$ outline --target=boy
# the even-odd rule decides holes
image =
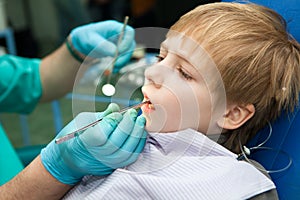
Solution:
[[[89,198],[97,197],[118,199],[123,197],[153,199],[159,198],[166,199],[258,199],[263,198],[272,199],[277,198],[274,185],[263,175],[248,163],[235,160],[238,157],[202,135],[214,138],[220,136],[218,142],[228,149],[235,153],[241,153],[241,148],[256,132],[278,116],[284,110],[292,110],[297,104],[300,87],[300,73],[299,66],[300,56],[298,43],[286,33],[283,19],[271,10],[260,6],[226,3],[217,3],[200,6],[181,17],[171,28],[166,39],[161,46],[158,63],[148,68],[145,72],[146,82],[142,89],[145,99],[152,103],[142,106],[143,114],[146,119],[146,129],[150,135],[144,150],[138,161],[124,169],[118,169],[106,179],[91,177],[84,179],[84,184],[78,185],[77,191],[81,191]],[[75,197],[78,193],[74,190],[66,197]],[[84,193],[84,191],[93,189],[93,193]]]
[[[273,120],[284,110],[292,110],[296,104],[300,88],[299,51],[299,45],[286,33],[282,18],[272,11],[263,7],[249,4],[215,3],[200,6],[183,16],[172,26],[167,38],[162,44],[158,63],[148,68],[145,73],[146,81],[142,90],[146,100],[152,102],[142,107],[143,115],[146,119],[146,129],[149,133],[144,150],[136,162],[123,168],[118,168],[110,176],[87,176],[64,197],[66,198],[85,199],[231,199],[258,199],[262,198],[273,199],[277,198],[274,184],[264,175],[249,163],[237,160],[237,155],[240,151],[240,145],[246,144],[248,140],[252,136],[269,121]],[[99,123],[99,133],[108,127],[109,121],[105,116],[103,121]],[[86,142],[89,134],[85,133],[74,140]],[[42,164],[47,167],[45,153],[41,152]],[[51,144],[43,152],[50,152]],[[73,142],[71,147],[76,148],[78,144]],[[208,138],[218,138],[218,143]],[[96,137],[89,141],[98,142]],[[134,113],[130,111],[129,115],[133,117]],[[113,116],[108,119],[113,120]]]

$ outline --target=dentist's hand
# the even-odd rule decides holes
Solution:
[[[116,50],[119,36],[123,27],[123,24],[113,20],[108,20],[110,21],[105,21],[96,23],[92,23],[87,25],[81,26],[72,30],[70,36],[72,45],[77,51],[86,56],[89,56],[95,58],[99,58],[109,56],[114,57]],[[123,37],[121,42],[118,48],[119,54],[118,58],[116,61],[114,71],[117,71],[129,61],[135,47],[134,33],[134,29],[128,25],[127,25],[125,29]]]
[[[72,185],[80,181],[83,176],[88,175],[107,175],[113,172],[117,168],[124,167],[136,161],[145,144],[146,136],[146,131],[144,130],[145,118],[141,116],[137,116],[136,110],[132,109],[128,110],[123,116],[117,112],[120,108],[115,104],[110,104],[108,108],[103,113],[81,113],[60,132],[57,137],[60,137],[80,128],[103,117],[103,120],[93,127],[89,128],[79,136],[60,144],[55,144],[54,140],[50,143],[42,150],[41,155],[42,162],[46,169],[58,180],[63,183]]]

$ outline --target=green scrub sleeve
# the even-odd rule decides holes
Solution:
[[[4,132],[0,123],[0,144],[1,148],[0,155],[0,186],[2,185],[11,179],[23,169],[24,167],[13,146]]]
[[[25,114],[30,113],[34,109],[40,98],[42,94],[42,86],[41,84],[39,68],[41,61],[40,59],[26,58],[19,57],[11,55],[4,55],[0,57],[0,112],[13,112]]]

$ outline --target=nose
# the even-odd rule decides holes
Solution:
[[[163,83],[164,79],[163,78],[163,74],[162,70],[163,67],[158,64],[155,64],[150,67],[146,69],[144,74],[145,76],[145,84],[153,84],[155,87],[160,88]]]

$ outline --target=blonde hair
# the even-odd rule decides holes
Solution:
[[[181,17],[171,28],[171,29],[185,34],[198,42],[210,55],[217,66],[223,80],[226,92],[228,102],[244,104],[253,104],[256,110],[255,115],[241,127],[228,133],[228,138],[224,146],[235,152],[239,152],[238,137],[240,133],[240,139],[243,145],[256,133],[268,123],[266,122],[275,120],[283,110],[287,111],[293,111],[298,101],[300,86],[300,45],[286,32],[286,25],[284,19],[274,11],[265,7],[252,4],[226,3],[213,3],[199,6]]]

